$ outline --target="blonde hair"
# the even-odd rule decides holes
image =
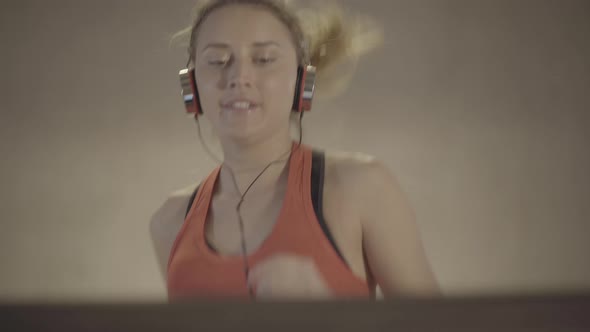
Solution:
[[[314,65],[317,69],[317,85],[318,91],[323,97],[337,94],[345,89],[353,75],[359,58],[381,44],[382,40],[382,31],[369,17],[353,16],[335,3],[329,4],[324,0],[321,5],[297,10],[292,4],[292,0],[201,0],[195,7],[193,11],[193,24],[173,35],[173,41],[188,40],[188,48],[189,62],[194,64],[195,50],[199,28],[204,20],[215,10],[231,4],[243,4],[260,6],[270,11],[288,28],[291,33],[292,40],[297,50],[297,58],[300,65]]]

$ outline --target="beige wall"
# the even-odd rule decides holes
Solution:
[[[428,253],[441,284],[448,294],[519,293],[590,288],[590,203],[590,149],[586,146],[590,139],[590,7],[587,1],[522,0],[518,1],[383,0],[345,2],[379,18],[386,26],[387,45],[363,61],[349,91],[337,100],[316,102],[314,113],[305,120],[306,142],[324,148],[368,152],[385,160],[400,179],[416,209]],[[184,50],[168,49],[168,37],[187,23],[191,1],[128,0],[124,1],[11,1],[1,3],[1,45],[0,185],[0,299],[163,299],[165,292],[149,242],[148,219],[171,190],[199,181],[214,165],[199,146],[194,123],[183,114],[176,73],[185,63]]]

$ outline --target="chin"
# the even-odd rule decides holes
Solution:
[[[265,129],[261,126],[233,126],[224,128],[220,132],[224,139],[234,141],[240,143],[248,143],[260,140],[262,138],[265,136]]]
[[[273,116],[269,117],[265,116],[264,110],[257,110],[256,113],[230,116],[225,116],[221,115],[217,124],[218,133],[222,136],[223,140],[229,140],[241,143],[247,143],[258,142],[267,139],[271,139],[284,129],[289,130],[289,126],[285,128],[281,128],[283,123],[289,124],[288,119],[283,119]]]

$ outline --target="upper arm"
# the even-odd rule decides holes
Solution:
[[[164,279],[166,279],[168,262],[171,251],[177,236],[181,229],[184,222],[186,209],[189,203],[191,191],[183,190],[172,194],[168,197],[152,216],[150,222],[150,234],[157,261],[161,272]]]
[[[359,209],[363,235],[363,245],[370,269],[386,298],[396,296],[431,296],[439,293],[439,288],[433,272],[428,261],[423,245],[414,212],[396,179],[383,163],[374,160],[363,163],[357,171],[356,186],[363,195],[359,201]]]

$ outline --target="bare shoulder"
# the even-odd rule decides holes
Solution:
[[[152,232],[160,233],[166,229],[175,228],[178,224],[182,224],[184,220],[184,214],[188,205],[189,200],[196,186],[190,186],[172,192],[168,196],[158,208],[152,216],[150,223],[150,228]]]
[[[382,222],[383,217],[374,216],[378,211],[382,210],[382,206],[386,205],[399,211],[405,211],[409,214],[413,213],[410,203],[393,170],[383,161],[374,156],[358,152],[326,152],[326,182],[330,182],[332,187],[337,189],[338,195],[341,203],[355,208],[356,212],[363,222]]]
[[[359,153],[326,153],[326,177],[331,176],[339,188],[340,205],[346,207],[353,206],[359,219],[362,230],[363,247],[368,265],[386,298],[402,295],[435,296],[441,292],[427,257],[423,244],[413,208],[392,170],[383,162],[372,156]]]
[[[330,161],[333,165],[337,165],[344,166],[342,165],[352,166],[356,166],[356,167],[370,164],[377,161],[376,157],[365,153],[359,152],[351,152],[345,151],[331,150],[325,152],[326,157],[326,161]]]
[[[366,195],[365,191],[372,191],[383,189],[384,186],[393,186],[399,188],[393,172],[389,168],[383,161],[372,155],[358,152],[326,151],[326,173],[343,189],[347,189],[354,188],[355,192],[361,192]]]
[[[185,213],[189,203],[190,198],[197,185],[196,184],[171,192],[168,196],[152,215],[150,221],[150,234],[160,268],[164,277],[169,256],[171,250],[177,235],[181,228],[184,222]]]

